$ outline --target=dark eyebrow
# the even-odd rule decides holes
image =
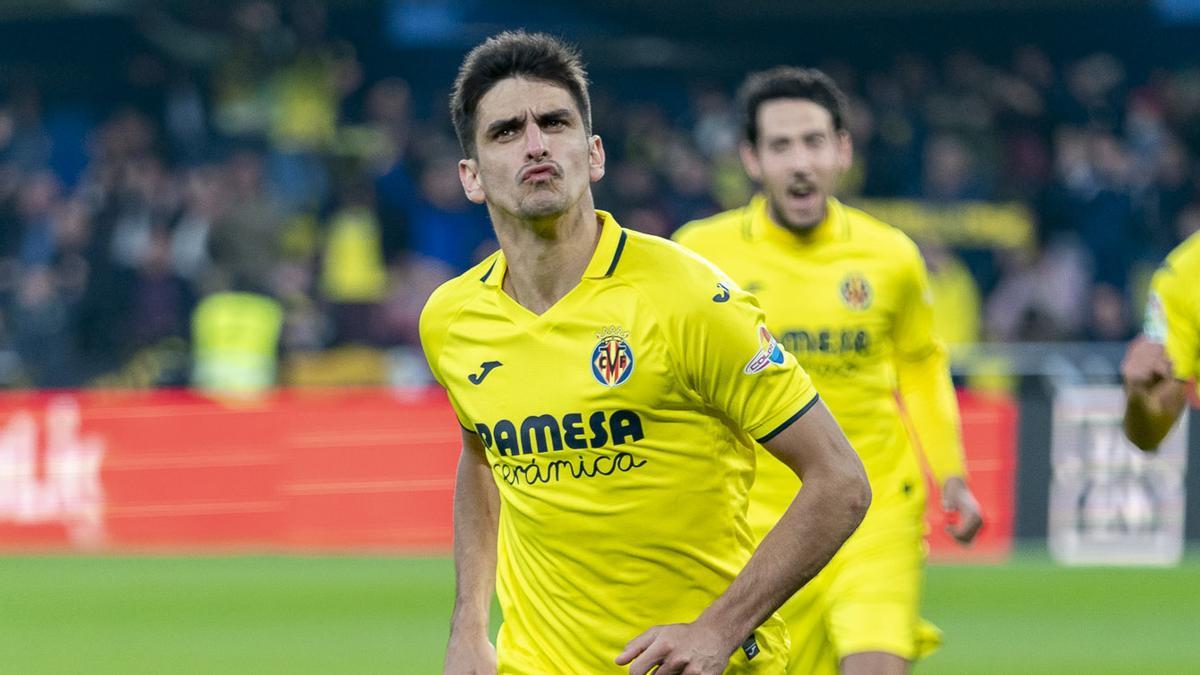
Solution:
[[[539,125],[551,122],[567,122],[571,121],[571,110],[568,108],[561,108],[537,115],[536,119]]]
[[[522,115],[498,120],[488,125],[485,131],[485,135],[490,138],[505,130],[512,128],[516,128],[523,124],[527,116],[523,114]]]

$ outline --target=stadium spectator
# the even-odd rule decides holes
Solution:
[[[253,395],[265,392],[277,383],[277,358],[284,314],[280,303],[263,294],[244,290],[224,290],[209,295],[197,305],[192,315],[193,355],[192,386],[217,394]]]
[[[434,155],[420,171],[416,199],[408,206],[407,221],[410,228],[411,250],[417,254],[443,262],[456,272],[464,271],[495,248],[480,252],[479,247],[493,240],[491,228],[483,211],[467,201],[455,174],[445,168],[454,165],[449,153]]]
[[[74,384],[74,373],[76,357],[70,327],[73,317],[73,308],[59,291],[53,270],[44,264],[31,264],[21,279],[12,311],[13,341],[16,352],[22,361],[24,374],[30,385],[40,388],[60,388]]]
[[[224,166],[227,177],[226,207],[213,225],[209,237],[209,245],[214,265],[222,277],[228,280],[237,279],[248,287],[261,292],[268,292],[272,287],[272,277],[282,258],[283,234],[286,216],[283,206],[268,189],[264,174],[263,155],[259,152],[248,148],[234,152]]]
[[[340,206],[331,216],[324,234],[320,283],[323,300],[331,304],[338,342],[373,343],[373,326],[377,324],[376,309],[387,292],[387,273],[383,256],[380,226],[374,207],[374,195],[369,181],[359,180],[344,187]]]
[[[80,358],[65,360],[64,382],[81,385],[121,368],[134,341],[124,323],[109,321],[158,229],[168,233],[173,269],[199,300],[236,274],[297,310],[297,342],[319,350],[336,342],[334,306],[323,297],[320,262],[323,227],[342,206],[341,185],[374,182],[371,210],[390,282],[368,312],[384,317],[372,343],[384,349],[414,344],[398,280],[459,272],[493,249],[492,235],[479,209],[468,206],[455,183],[446,112],[425,102],[443,99],[409,53],[398,58],[344,38],[332,12],[317,0],[283,3],[243,0],[231,6],[183,5],[147,9],[128,24],[141,41],[131,47],[128,67],[108,82],[62,82],[57,70],[16,69],[0,90],[0,260],[12,274],[12,289],[4,303],[11,338],[20,279],[49,274],[71,307],[64,340]],[[1146,274],[1194,228],[1200,195],[1200,73],[1183,61],[1143,64],[1133,52],[1064,56],[1065,52],[1014,41],[1010,49],[940,51],[924,46],[880,59],[851,53],[823,57],[848,94],[856,158],[839,191],[848,202],[880,198],[956,204],[1013,200],[1028,207],[1039,244],[1025,253],[957,237],[946,237],[947,251],[965,262],[980,290],[984,340],[1011,340],[1026,335],[1071,339],[1133,332]],[[642,93],[620,80],[596,84],[595,104],[605,112],[611,174],[597,194],[628,209],[623,222],[632,227],[666,234],[687,220],[745,203],[751,191],[732,149],[737,136],[728,83],[707,71],[684,74],[678,86]],[[1089,310],[1058,309],[1029,283],[1057,265]]]

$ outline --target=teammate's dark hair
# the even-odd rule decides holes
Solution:
[[[591,134],[591,113],[587,76],[578,51],[555,37],[542,33],[529,33],[522,31],[506,31],[491,37],[471,50],[464,59],[455,81],[450,101],[451,116],[459,142],[466,156],[473,157],[475,153],[476,110],[479,102],[496,83],[510,77],[522,77],[544,81],[561,86],[569,92],[577,105],[587,134]]]
[[[811,101],[823,107],[830,113],[835,130],[840,132],[845,130],[847,102],[845,96],[830,77],[820,70],[785,66],[779,66],[771,69],[750,74],[739,88],[737,98],[742,119],[744,138],[753,145],[757,143],[759,133],[757,113],[764,102],[780,99],[802,99]]]

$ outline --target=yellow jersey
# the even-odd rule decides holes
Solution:
[[[877,512],[895,500],[923,499],[924,489],[920,465],[905,426],[897,396],[897,360],[921,362],[943,346],[933,337],[931,302],[924,263],[915,244],[903,232],[830,198],[825,219],[802,237],[772,222],[764,196],[758,195],[747,206],[686,225],[677,232],[674,239],[720,266],[745,290],[756,295],[766,312],[768,328],[801,363],[863,462],[875,496],[870,511]],[[751,493],[750,520],[757,537],[764,536],[785,510],[799,485],[798,479],[770,454],[760,450],[758,476]],[[938,405],[951,407],[952,428],[931,441],[940,446],[935,468],[939,474],[962,473],[956,407],[941,395]],[[943,369],[946,387],[952,397],[948,372]],[[869,514],[864,527],[875,520]]]
[[[1197,285],[1200,281],[1200,234],[1193,234],[1172,252],[1152,279],[1149,301],[1147,305],[1144,331],[1148,338],[1163,345],[1173,365],[1175,378],[1185,381],[1195,379],[1200,372],[1200,295],[1197,291]]]
[[[818,398],[807,375],[766,331],[760,307],[709,263],[671,242],[621,228],[608,213],[596,211],[601,230],[596,248],[579,284],[542,315],[531,313],[501,289],[507,263],[502,250],[434,292],[419,323],[423,347],[435,377],[446,388],[462,427],[479,435],[501,496],[496,587],[504,617],[497,644],[501,673],[624,673],[613,661],[628,641],[652,625],[692,621],[724,591],[750,557],[755,545],[744,514],[755,467],[755,440],[766,440],[806,412]],[[781,673],[790,646],[783,623],[774,614],[733,654],[728,673]]]

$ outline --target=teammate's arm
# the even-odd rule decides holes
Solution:
[[[1139,449],[1148,450],[1156,448],[1167,435],[1185,407],[1187,395],[1186,381],[1195,376],[1200,348],[1200,305],[1196,300],[1193,275],[1183,274],[1179,271],[1190,269],[1192,250],[1176,249],[1152,278],[1143,326],[1143,333],[1130,344],[1121,365],[1121,372],[1127,398],[1124,419],[1125,434]]]
[[[870,487],[860,460],[825,405],[819,400],[805,413],[764,445],[803,480],[804,486],[728,589],[692,623],[652,627],[631,641],[617,659],[618,664],[630,663],[630,675],[643,675],[660,663],[658,673],[722,673],[732,653],[761,623],[819,571],[860,523],[871,500]]]
[[[957,516],[957,520],[947,525],[947,532],[962,544],[970,543],[983,525],[983,517],[978,502],[967,485],[957,400],[951,378],[947,350],[933,332],[932,307],[925,264],[915,246],[900,289],[904,300],[894,328],[895,362],[900,397],[921,451],[940,486],[943,509]]]
[[[964,461],[960,437],[958,408],[944,347],[938,345],[922,358],[911,360],[902,357],[895,359],[900,395],[922,452],[941,488],[942,507],[946,512],[957,514],[957,521],[949,524],[946,530],[962,544],[970,543],[983,525],[983,517],[977,501],[966,482]]]
[[[1150,340],[1144,335],[1139,335],[1128,347],[1121,366],[1121,372],[1127,397],[1124,418],[1125,434],[1134,445],[1143,450],[1152,450],[1158,447],[1175,423],[1185,407],[1187,396],[1187,383],[1175,379],[1173,365],[1162,344]]]
[[[496,547],[500,499],[484,450],[477,435],[464,430],[462,434],[462,452],[458,463],[453,507],[454,525],[454,556],[456,579],[456,595],[444,669],[445,674],[495,675],[497,669],[496,650],[489,640],[489,616],[495,582],[497,558]]]

